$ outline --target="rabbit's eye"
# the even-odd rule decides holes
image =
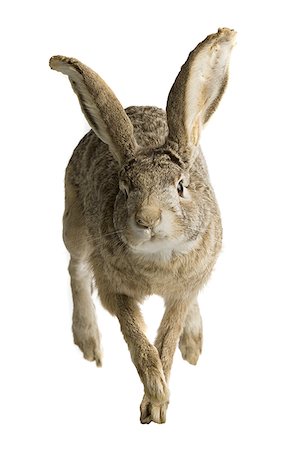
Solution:
[[[183,197],[184,189],[183,184],[183,180],[180,180],[177,185],[177,191],[180,196]]]

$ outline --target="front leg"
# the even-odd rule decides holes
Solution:
[[[167,402],[169,395],[168,389],[162,365],[157,348],[150,343],[144,333],[145,325],[139,308],[136,300],[123,295],[116,295],[116,309],[115,313],[119,319],[121,330],[128,345],[132,360],[135,365],[141,380],[144,386],[145,394],[151,401],[154,405],[158,406]]]
[[[168,382],[170,375],[171,368],[175,351],[179,338],[182,333],[189,308],[193,298],[192,299],[188,298],[178,299],[166,299],[166,309],[156,337],[155,344],[159,354],[167,383]],[[141,413],[140,419],[142,423],[149,423],[153,421],[157,423],[164,423],[166,419],[166,412],[168,405],[168,401],[158,407],[145,395],[140,407]]]

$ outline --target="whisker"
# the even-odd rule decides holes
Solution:
[[[122,232],[126,230],[127,229],[119,229],[121,230],[116,230],[112,232],[102,234],[96,237],[88,236],[88,240],[91,242],[95,242],[100,240],[104,237],[106,236],[110,236],[117,235],[117,234]]]
[[[104,237],[105,236],[117,234],[122,232],[126,230],[127,229],[120,229],[122,230],[117,230],[113,232],[106,233],[102,235]]]

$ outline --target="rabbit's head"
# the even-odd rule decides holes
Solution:
[[[168,133],[161,144],[156,148],[141,144],[142,140],[137,143],[131,121],[112,91],[96,73],[75,59],[58,56],[51,58],[50,67],[68,75],[73,88],[78,97],[82,110],[96,135],[108,145],[113,156],[119,164],[119,191],[116,198],[113,221],[115,228],[124,242],[136,253],[144,254],[171,253],[174,249],[182,253],[189,251],[207,226],[211,215],[215,213],[215,204],[209,183],[204,160],[198,145],[202,128],[216,108],[226,87],[230,54],[234,43],[235,31],[224,28],[209,36],[192,51],[175,80],[168,97],[166,116],[168,128]],[[148,126],[155,128],[155,120]]]
[[[166,256],[173,250],[184,252],[191,248],[199,234],[207,217],[205,213],[208,197],[205,191],[207,187],[205,177],[201,178],[201,168],[197,165],[200,170],[195,172],[188,167],[176,151],[178,147],[175,143],[166,142],[161,148],[152,150],[150,154],[146,151],[141,151],[124,166],[120,172],[119,184],[120,190],[116,198],[114,217],[115,229],[121,230],[122,239],[137,253],[146,254],[159,252]]]

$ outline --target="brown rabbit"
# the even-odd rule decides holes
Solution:
[[[50,59],[50,67],[67,75],[78,98],[83,112],[92,129],[80,142],[75,150],[66,170],[65,187],[64,242],[71,256],[69,268],[74,303],[73,320],[74,341],[81,349],[85,357],[100,366],[102,362],[99,333],[91,296],[91,284],[94,279],[103,306],[118,319],[132,358],[144,387],[145,394],[141,404],[141,423],[165,422],[169,398],[168,383],[173,357],[178,341],[183,358],[195,365],[201,352],[202,338],[201,318],[197,301],[198,293],[209,277],[221,247],[222,229],[218,207],[209,179],[205,161],[198,144],[202,128],[217,107],[227,83],[229,61],[236,34],[233,30],[224,28],[209,36],[194,49],[181,69],[169,93],[166,111],[153,107],[131,107],[124,110],[112,91],[98,75],[76,59],[56,55]],[[152,294],[162,296],[165,301],[165,311],[154,345],[149,342],[144,332],[145,328],[139,305],[145,297]]]

